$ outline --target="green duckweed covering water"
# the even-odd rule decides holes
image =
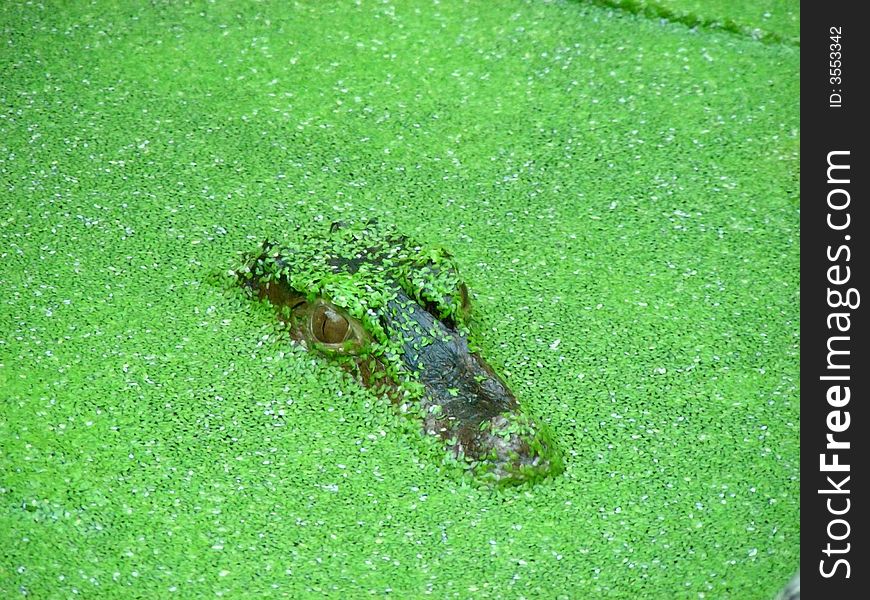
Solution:
[[[366,596],[488,598],[618,597],[769,598],[789,578],[799,559],[798,46],[710,27],[672,23],[595,3],[510,1],[494,3],[429,2],[293,3],[4,3],[0,11],[0,184],[4,205],[0,221],[0,587],[3,597],[153,598]],[[565,454],[565,473],[532,487],[497,491],[478,485],[443,462],[444,450],[423,440],[417,427],[325,360],[290,344],[269,310],[215,283],[266,237],[291,244],[296,224],[372,218],[451,252],[473,295],[475,338],[525,406],[552,430]],[[754,8],[731,18],[762,28]]]

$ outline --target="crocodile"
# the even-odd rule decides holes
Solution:
[[[562,472],[563,460],[548,430],[523,411],[515,395],[477,350],[471,335],[471,303],[468,288],[461,279],[452,256],[444,249],[422,246],[397,231],[393,226],[367,221],[357,225],[335,222],[328,229],[287,244],[266,240],[254,253],[246,254],[242,266],[232,273],[252,298],[270,303],[290,338],[309,351],[328,357],[354,376],[363,385],[388,399],[403,412],[419,419],[423,433],[438,438],[453,457],[477,479],[500,486],[533,482]]]

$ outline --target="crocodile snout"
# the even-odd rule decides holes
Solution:
[[[428,414],[425,430],[441,437],[457,456],[470,461],[476,474],[501,484],[521,483],[561,472],[562,466],[560,456],[545,430],[523,411],[511,390],[479,353],[470,350],[464,334],[446,325],[424,309],[410,302],[400,293],[385,321],[388,332],[404,340],[402,360],[407,370],[414,373],[424,389],[423,407]],[[424,346],[418,342],[425,338],[427,342]]]

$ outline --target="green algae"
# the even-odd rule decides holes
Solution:
[[[773,597],[799,560],[798,48],[702,27],[692,28],[580,2],[511,2],[479,6],[461,3],[301,3],[3,4],[0,23],[7,40],[0,63],[0,185],[7,203],[1,216],[0,413],[0,590],[8,597],[303,597],[393,594],[402,597]],[[290,243],[296,227],[371,217],[390,222],[424,242],[448,248],[474,294],[476,341],[532,414],[539,415],[566,450],[564,475],[530,489],[492,492],[468,484],[406,418],[323,361],[292,346],[266,309],[208,284],[209,276],[267,237]]]

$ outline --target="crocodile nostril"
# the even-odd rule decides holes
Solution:
[[[469,445],[472,450],[472,458],[477,461],[482,474],[488,473],[501,483],[508,484],[535,480],[549,474],[561,472],[563,468],[561,458],[547,435],[539,425],[522,413],[514,412],[506,412],[482,421]]]

